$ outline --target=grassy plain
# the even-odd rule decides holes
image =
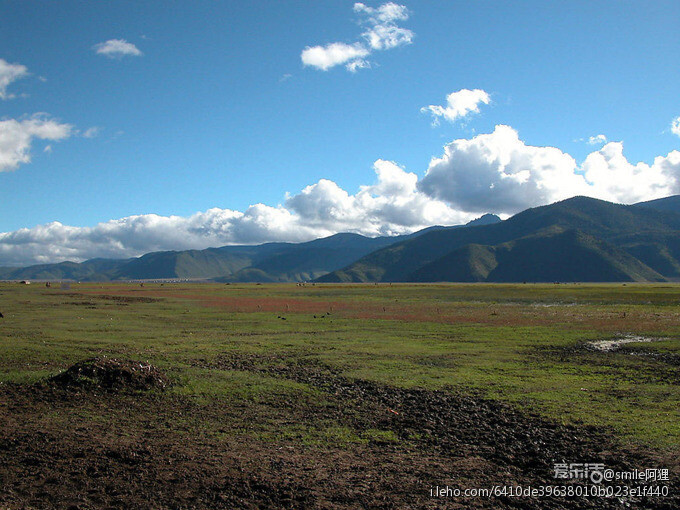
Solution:
[[[360,394],[351,393],[344,405],[333,400],[339,391],[349,391],[346,382],[331,392],[323,377],[341,381],[362,381],[382,387],[450,393],[501,402],[519,411],[559,425],[595,428],[623,449],[650,452],[659,459],[678,457],[680,446],[680,284],[618,284],[502,285],[480,284],[281,285],[153,284],[72,284],[70,289],[5,283],[0,285],[0,387],[26,388],[86,358],[105,356],[148,361],[164,371],[174,384],[166,391],[153,394],[153,406],[191,409],[161,420],[166,437],[194,437],[213,444],[246,442],[256,448],[300,448],[318,451],[355,451],[375,444],[412,452],[422,437],[416,426],[404,435],[381,419],[369,425],[357,417],[363,412]],[[124,417],[124,406],[139,406],[139,398],[120,406],[101,397],[106,405],[89,400],[78,408],[41,405],[32,418],[47,427],[58,423],[66,430],[85,424],[92,430],[113,422],[125,423],[131,438],[144,426],[157,430],[160,425],[141,412],[138,418]],[[590,342],[637,334],[656,341],[628,344],[610,353],[591,349]],[[387,408],[388,413],[399,415],[400,410]]]

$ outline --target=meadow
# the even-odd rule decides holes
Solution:
[[[4,424],[0,438],[0,508],[64,507],[251,508],[449,508],[592,508],[593,499],[540,498],[440,499],[431,497],[431,488],[555,483],[552,470],[556,462],[602,462],[622,470],[662,467],[670,470],[671,496],[640,500],[637,496],[596,500],[597,509],[642,502],[652,509],[677,505],[680,441],[680,285],[670,284],[267,284],[196,284],[160,283],[71,284],[69,290],[38,284],[0,283],[0,415]],[[150,363],[166,375],[170,385],[148,391],[92,385],[59,387],[49,379],[77,363],[97,356]],[[636,337],[643,339],[601,351],[596,342]]]

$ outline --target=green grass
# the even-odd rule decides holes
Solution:
[[[680,442],[680,367],[623,352],[606,354],[569,350],[585,342],[612,337],[618,331],[665,338],[663,342],[625,346],[676,355],[680,354],[680,286],[670,284],[518,285],[306,285],[145,285],[73,285],[70,293],[35,285],[0,284],[0,364],[0,382],[31,383],[56,373],[85,358],[103,354],[151,361],[176,381],[169,395],[193,399],[198,404],[216,400],[250,406],[263,418],[246,433],[264,440],[287,440],[310,444],[351,444],[369,441],[392,442],[397,440],[389,430],[355,431],[330,420],[311,423],[286,423],[267,419],[267,410],[283,400],[323,411],[325,395],[316,388],[264,373],[204,368],[226,354],[267,356],[260,363],[289,363],[299,359],[313,360],[338,369],[343,375],[404,387],[455,388],[514,403],[563,423],[585,423],[610,429],[625,442],[675,450]],[[307,312],[287,313],[285,322],[275,312],[257,311],[248,312],[207,306],[181,295],[292,300],[348,305],[322,321]],[[92,296],[86,292],[105,290],[112,295],[122,291],[142,295],[149,291],[170,293],[174,296],[150,302],[126,302]],[[413,321],[378,316],[360,319],[356,314],[372,304],[381,309],[413,310],[425,316]],[[435,308],[443,314],[470,313],[485,320],[426,320]],[[620,319],[623,311],[635,319]],[[233,431],[244,425],[234,422]]]

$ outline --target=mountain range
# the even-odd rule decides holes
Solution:
[[[221,282],[283,282],[308,281],[347,265],[369,253],[394,243],[410,239],[441,228],[462,228],[466,226],[487,224],[502,221],[496,216],[487,214],[463,226],[449,227],[430,227],[409,235],[395,236],[385,236],[373,238],[351,233],[342,233],[304,243],[269,243],[253,246],[228,246],[198,250],[166,251],[149,253],[137,258],[123,259],[92,259],[80,263],[72,262],[35,265],[22,268],[0,268],[0,280],[62,280],[97,281],[172,279],[209,279]]]
[[[549,205],[528,209],[504,221],[490,213],[465,225],[448,227],[431,227],[409,235],[371,238],[351,233],[343,233],[304,243],[270,243],[254,246],[228,246],[198,250],[156,252],[129,259],[92,259],[81,263],[67,262],[29,266],[24,268],[0,268],[0,280],[58,280],[103,281],[153,279],[207,279],[220,282],[283,282],[315,280],[321,282],[425,282],[448,281],[472,282],[619,281],[655,281],[680,280],[680,195],[626,206],[584,197],[576,197]]]
[[[528,209],[504,221],[495,224],[458,229],[442,229],[388,246],[365,256],[346,267],[323,276],[318,281],[329,282],[415,281],[420,282],[449,281],[481,282],[610,281],[662,281],[680,278],[680,199],[674,197],[627,206],[585,197],[576,197],[549,205]]]

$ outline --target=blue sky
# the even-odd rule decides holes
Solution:
[[[310,1],[75,2],[67,1],[0,1],[0,233],[0,266],[105,256],[135,256],[147,251],[281,240],[299,241],[344,230],[373,235],[413,231],[433,223],[458,223],[488,211],[505,215],[578,193],[626,203],[680,192],[680,126],[672,122],[680,116],[680,3],[676,1],[533,2],[477,1],[380,2]],[[360,56],[343,61],[348,50]],[[454,94],[446,116],[447,95]]]

